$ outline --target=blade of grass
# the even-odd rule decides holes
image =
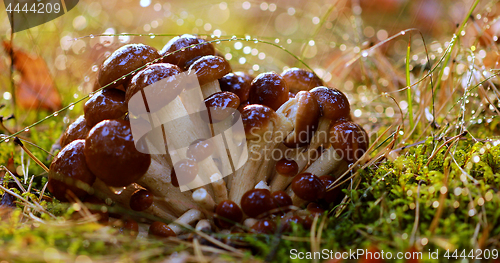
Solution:
[[[406,60],[406,86],[408,87],[407,92],[408,107],[410,126],[410,130],[413,130],[414,126],[413,112],[412,101],[411,82],[410,77],[410,59],[411,39],[411,33],[410,36],[407,49]]]

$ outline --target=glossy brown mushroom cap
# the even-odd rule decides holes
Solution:
[[[128,232],[131,236],[136,237],[139,233],[139,226],[137,222],[135,220],[131,219],[127,219],[124,223],[123,227],[121,228],[120,229],[121,232]]]
[[[237,110],[240,105],[240,98],[235,94],[231,92],[218,92],[211,95],[204,100],[206,108],[209,113],[208,115],[210,119],[210,123],[216,123],[221,121],[227,118]]]
[[[341,119],[350,119],[350,105],[348,100],[344,93],[343,93],[337,89],[332,89],[325,87],[317,87],[309,91],[315,97],[318,102],[321,109],[322,116],[331,120],[334,121]]]
[[[357,161],[365,153],[367,149],[369,144],[369,140],[368,136],[366,132],[362,127],[357,124],[353,122],[347,121],[342,121],[334,124],[330,129],[329,137],[329,141],[334,149],[336,149],[339,156],[347,162],[352,163]]]
[[[127,106],[125,103],[125,92],[115,89],[105,89],[96,93],[85,103],[84,108],[85,119],[86,119],[89,126],[92,127],[96,124],[103,120],[110,119],[118,119],[124,116],[128,112]]]
[[[200,85],[203,85],[221,78],[225,75],[231,72],[231,67],[229,63],[222,57],[209,55],[210,56],[204,56],[198,59],[194,62],[192,64],[189,68],[189,72],[196,74]]]
[[[325,187],[325,196],[322,198],[328,203],[332,203],[336,202],[339,197],[341,196],[342,192],[340,187],[335,187],[337,188],[328,190],[327,189],[331,184],[335,182],[335,178],[333,176],[329,175],[324,175],[319,177],[320,179],[323,183]]]
[[[154,200],[154,195],[153,197],[152,193],[147,190],[141,189],[139,189],[133,193],[130,199],[129,204],[130,208],[135,211],[142,211],[147,209],[152,205]]]
[[[276,230],[276,224],[271,220],[267,219],[263,219],[254,224],[251,228],[251,231],[255,233],[262,234],[273,234]]]
[[[159,53],[163,58],[163,62],[177,65],[182,68],[184,67],[187,62],[201,56],[214,55],[215,53],[215,49],[211,43],[206,43],[206,41],[193,35],[185,34],[180,36],[175,37],[168,42]],[[172,52],[183,49],[183,48],[187,49],[173,53]],[[191,45],[195,45],[188,48],[185,48]]]
[[[276,208],[276,204],[274,200],[271,195],[270,191],[266,189],[253,189],[248,191],[242,196],[241,201],[241,207],[244,213],[250,217],[256,217],[271,210]]]
[[[284,103],[288,100],[289,92],[288,86],[281,76],[274,72],[269,72],[267,73],[261,73],[252,81],[249,98],[249,102],[252,104],[260,104],[265,105],[269,107],[274,110],[276,110]]]
[[[181,69],[176,65],[165,63],[159,63],[157,64],[153,64],[138,72],[131,80],[125,96],[126,103],[128,104],[130,100],[136,93],[153,84],[163,79],[165,79],[181,73]],[[154,112],[158,109],[151,108],[155,105],[163,107],[167,103],[177,97],[182,91],[181,85],[168,85],[168,92],[160,88],[162,87],[154,87],[154,89],[149,89],[147,98],[150,109],[150,112]],[[154,101],[158,99],[158,102]]]
[[[250,90],[253,77],[243,72],[235,72],[233,73],[229,73],[222,77],[219,81],[220,87],[222,91],[226,91],[234,93],[239,97],[242,102],[247,101],[249,97]]]
[[[174,164],[175,176],[177,180],[177,185],[184,185],[189,183],[193,181],[196,177],[198,173],[199,169],[198,165],[195,160],[187,159],[183,159],[185,160],[181,160]],[[174,184],[174,182],[172,179],[172,183]]]
[[[175,237],[176,235],[174,231],[166,224],[162,222],[156,221],[150,225],[149,231],[149,235],[152,235],[158,237]]]
[[[128,76],[123,79],[124,76],[143,66],[160,58],[160,56],[155,48],[142,44],[129,44],[124,46],[123,46],[113,52],[103,63],[98,73],[98,81],[100,86],[103,87],[111,83],[113,83],[106,88],[115,88],[121,85],[127,90],[127,85],[133,75]]]
[[[293,203],[291,197],[284,191],[276,191],[271,194],[271,195],[275,202],[276,206],[282,210],[286,211],[290,210],[287,208],[292,205],[293,205]]]
[[[299,197],[304,200],[311,202],[318,200],[324,197],[325,193],[325,187],[322,181],[316,176],[312,174],[308,173],[303,173],[294,177],[294,178],[291,184],[291,187],[294,193]]]
[[[215,147],[211,140],[207,140],[199,139],[195,141],[188,147],[186,154],[187,158],[188,158],[195,161],[196,162],[200,162],[204,160],[210,156],[214,153]]]
[[[294,224],[299,225],[303,225],[304,223],[304,218],[303,220],[300,216],[294,215],[290,216],[287,216],[281,219],[281,228],[284,233],[292,231],[293,227],[291,226]]]
[[[84,198],[88,193],[81,187],[90,187],[94,182],[96,177],[87,166],[84,155],[85,141],[83,140],[74,140],[62,149],[53,160],[50,166],[49,173],[48,190],[58,199],[62,201],[68,201],[73,197]],[[72,192],[74,195],[68,195],[68,192]]]
[[[284,71],[281,75],[285,81],[288,85],[291,92],[297,93],[300,91],[308,91],[316,87],[324,85],[322,80],[315,74],[306,70],[298,68],[291,68]]]
[[[71,124],[68,127],[61,137],[60,139],[60,143],[61,147],[64,147],[71,142],[78,139],[84,139],[87,137],[88,133],[92,127],[88,125],[86,120],[84,116],[82,115],[79,117]]]
[[[297,102],[297,106],[295,114],[295,118],[294,129],[293,133],[289,135],[286,139],[285,144],[288,147],[299,147],[307,145],[312,137],[318,125],[318,122],[321,115],[320,108],[318,103],[315,98],[310,92],[306,91],[301,91],[295,95]]]
[[[281,175],[289,177],[293,177],[294,176],[298,173],[299,167],[296,161],[290,159],[282,158],[282,159],[277,162],[276,161],[275,167],[276,171]]]
[[[151,161],[150,155],[139,152],[135,147],[131,131],[129,122],[122,120],[104,120],[93,127],[89,133],[85,141],[85,150],[84,150],[86,162],[90,170],[100,179],[109,186],[121,187],[126,186],[134,182],[143,176],[148,169]]]
[[[278,117],[275,111],[268,107],[263,105],[255,104],[251,104],[244,107],[241,113],[243,125],[248,139],[260,139],[261,133],[267,131],[268,127],[271,123],[276,121]]]
[[[216,213],[217,217],[215,220],[215,222],[219,227],[224,228],[228,228],[232,227],[235,223],[240,223],[243,217],[243,213],[239,206],[234,202],[229,200],[224,200],[217,205],[216,209]]]

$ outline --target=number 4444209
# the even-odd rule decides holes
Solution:
[[[444,257],[448,259],[459,259],[457,258],[466,259],[475,259],[480,260],[485,259],[483,260],[494,259],[498,259],[499,253],[497,249],[474,249],[468,250],[466,251],[465,249],[461,250],[456,249],[454,250],[446,250]]]
[[[8,13],[14,12],[21,13],[58,13],[61,11],[61,7],[59,3],[34,3],[30,5],[29,7],[28,2],[21,6],[19,2],[15,5],[13,5],[10,2],[6,9]]]

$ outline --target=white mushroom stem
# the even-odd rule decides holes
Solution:
[[[177,219],[173,222],[167,225],[178,235],[181,234],[186,228],[204,218],[203,213],[200,211],[196,209],[192,209],[187,211]]]
[[[241,168],[236,171],[231,181],[231,190],[229,193],[229,199],[234,202],[240,205],[241,198],[247,191],[252,189],[255,185],[255,181],[257,172],[263,160],[262,155],[264,153],[266,146],[266,142],[272,138],[269,133],[264,132],[262,137],[261,137],[256,140],[251,140],[247,141],[248,153],[248,159],[245,164],[243,164]],[[268,130],[272,129],[274,125],[273,123],[268,123]],[[268,138],[264,138],[265,135],[269,135]]]
[[[308,148],[306,156],[308,158],[302,159],[300,163],[298,161],[299,167],[299,171],[301,171],[305,166],[309,164],[309,161],[312,157],[318,147],[324,144],[328,143],[330,124],[331,126],[331,120],[327,118],[321,116],[318,123],[318,127],[312,138]]]
[[[147,213],[163,219],[171,220],[175,220],[176,218],[169,210],[170,206],[163,200],[154,200],[153,204],[148,208],[140,212],[142,212]]]
[[[275,160],[273,155],[276,148],[289,134],[293,129],[293,123],[289,120],[283,115],[279,113],[277,113],[279,121],[278,120],[278,125],[273,134],[271,141],[266,143],[266,151],[264,156],[255,181],[258,182],[263,181],[267,181],[271,174],[274,169]]]
[[[258,222],[259,220],[252,218],[248,218],[244,220],[243,225],[247,227],[248,228],[250,228]]]
[[[336,148],[331,147],[324,151],[318,159],[313,162],[305,171],[306,173],[310,173],[315,175],[319,177],[320,176],[329,174],[340,167],[342,163],[346,163],[338,153]]]
[[[191,194],[188,192],[181,192],[179,188],[172,185],[170,173],[171,173],[171,168],[161,165],[158,160],[159,156],[152,155],[150,167],[144,176],[143,176],[136,182],[151,192],[155,197],[164,199],[169,207],[169,211],[176,216],[180,215],[191,208],[197,207],[191,198]]]
[[[207,98],[211,95],[218,92],[221,92],[220,86],[218,80],[214,80],[203,85],[201,85],[202,95],[203,93],[204,98]]]
[[[201,208],[209,213],[213,214],[216,205],[212,197],[210,196],[205,188],[199,188],[193,192],[192,197],[193,199],[200,207]]]
[[[255,189],[266,189],[270,191],[271,190],[269,186],[263,181],[260,181],[255,187]]]
[[[221,178],[220,179],[213,181],[212,184],[211,184],[214,191],[215,201],[217,204],[223,201],[228,199],[228,192],[227,190],[225,181]]]
[[[291,188],[290,186],[286,191],[289,196],[291,197],[293,205],[299,207],[301,207],[310,202],[303,199],[302,199],[295,194]]]
[[[199,220],[195,227],[196,230],[199,231],[208,232],[212,230],[212,227],[209,221],[205,219]]]

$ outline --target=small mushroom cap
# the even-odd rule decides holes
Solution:
[[[155,48],[142,44],[128,44],[117,49],[103,62],[98,73],[98,82],[101,87],[103,87],[111,83],[113,83],[106,88],[116,88],[121,85],[127,90],[127,85],[133,75],[130,75],[122,79],[126,75],[143,66],[160,58],[160,56]]]
[[[88,133],[92,127],[88,125],[86,120],[84,116],[80,115],[72,124],[71,123],[61,137],[60,139],[60,143],[61,147],[64,147],[71,142],[78,139],[84,139],[86,138]]]
[[[196,177],[198,173],[199,169],[198,165],[197,165],[196,161],[189,159],[183,159],[185,160],[181,160],[174,164],[174,168],[176,176],[175,177],[177,180],[177,184],[180,185],[185,185],[193,181]],[[172,182],[173,184],[173,179]]]
[[[180,73],[182,72],[179,67],[175,65],[166,63],[159,63],[151,65],[140,71],[133,77],[126,92],[125,99],[126,103],[128,104],[130,100],[136,93],[153,84],[163,79],[168,78]],[[166,91],[160,87],[156,87],[153,89],[148,90],[148,105],[151,113],[160,110],[154,107],[163,107],[167,103],[176,98],[182,91],[182,85],[166,85],[170,90]]]
[[[130,208],[135,211],[142,211],[147,209],[153,204],[154,198],[153,194],[147,190],[143,189],[139,189],[133,193],[130,199],[129,204]]]
[[[235,93],[240,99],[242,103],[243,102],[248,100],[252,81],[253,77],[243,72],[236,72],[232,73],[228,73],[219,80],[220,87],[222,91],[226,91]]]
[[[249,102],[252,104],[262,104],[276,110],[284,103],[288,100],[289,92],[288,87],[286,83],[281,76],[274,72],[269,72],[267,73],[261,73],[252,81],[249,98]]]
[[[254,224],[251,228],[251,231],[255,233],[262,234],[273,234],[276,230],[276,224],[271,220],[267,219],[263,219]]]
[[[234,202],[229,200],[224,200],[217,205],[216,209],[216,213],[217,217],[215,220],[215,222],[219,227],[224,228],[228,228],[232,227],[235,223],[240,223],[243,217],[243,213],[239,206]]]
[[[284,71],[281,75],[289,87],[289,90],[294,93],[298,93],[300,91],[308,91],[316,87],[324,85],[322,80],[315,74],[306,70],[298,68],[291,68]]]
[[[282,232],[286,233],[287,232],[291,232],[292,230],[292,225],[294,224],[299,225],[303,225],[304,223],[304,219],[297,215],[290,215],[292,216],[287,216],[281,219],[281,226]]]
[[[176,235],[174,231],[166,224],[162,222],[156,221],[150,225],[149,231],[149,235],[152,235],[158,237],[175,237]]]
[[[365,153],[367,149],[369,144],[369,140],[368,136],[366,132],[362,127],[355,123],[350,121],[343,121],[335,123],[330,129],[329,136],[329,141],[334,149],[336,149],[339,156],[343,158],[346,162],[353,163],[357,161]]]
[[[86,162],[90,170],[100,179],[109,186],[121,187],[126,186],[134,182],[143,176],[148,169],[151,162],[150,155],[139,152],[135,147],[131,131],[129,122],[122,120],[104,120],[93,127],[89,133],[85,141],[85,154]]]
[[[205,106],[208,111],[208,115],[210,119],[210,123],[215,123],[224,120],[236,111],[240,105],[240,98],[235,94],[231,92],[218,92],[211,95],[204,100]]]
[[[223,58],[218,56],[208,55],[209,56],[204,56],[193,62],[189,68],[189,72],[196,74],[200,85],[203,85],[221,78],[225,75],[231,72],[231,67],[229,63]]]
[[[288,207],[294,204],[290,196],[284,191],[276,191],[271,194],[271,195],[275,202],[277,207],[285,211],[285,212],[289,210]]]
[[[332,89],[325,87],[317,87],[309,91],[315,97],[321,109],[322,116],[331,120],[334,121],[341,119],[350,119],[350,105],[348,100],[346,96],[342,92],[337,89]]]
[[[89,126],[92,127],[96,124],[103,120],[110,119],[118,119],[124,116],[128,112],[127,106],[125,103],[125,93],[117,89],[105,89],[96,93],[85,103],[84,108],[85,119],[86,119]]]
[[[48,190],[58,199],[62,201],[68,201],[68,192],[72,192],[76,197],[81,198],[85,197],[88,192],[81,188],[85,186],[90,187],[94,182],[96,177],[87,166],[84,155],[85,141],[83,140],[74,140],[62,149],[53,160],[50,166],[49,173]]]
[[[257,104],[251,104],[244,107],[241,113],[243,125],[248,139],[260,138],[261,135],[268,130],[268,126],[269,126],[271,122],[276,122],[278,117],[275,111],[268,107],[263,105]]]
[[[120,229],[121,232],[129,232],[130,235],[136,238],[139,233],[139,226],[137,222],[135,220],[131,219],[127,219],[124,223],[123,227],[121,228]]]
[[[159,53],[163,58],[163,62],[177,65],[182,68],[184,67],[187,62],[197,57],[211,55],[215,55],[215,49],[211,43],[206,43],[206,41],[193,35],[185,34],[180,36],[175,37],[168,42]],[[187,49],[171,54],[172,52],[183,49],[183,48]],[[192,45],[196,46],[186,48],[187,47]]]
[[[295,194],[302,199],[311,202],[315,201],[324,197],[325,193],[325,187],[322,181],[316,176],[312,174],[308,173],[303,173],[294,177],[294,178],[291,184],[292,189]]]
[[[188,158],[195,161],[196,162],[200,162],[204,160],[210,156],[214,153],[215,147],[212,142],[211,140],[198,139],[192,143],[191,144],[188,148],[186,154],[187,158]]]
[[[242,196],[241,201],[241,207],[244,213],[250,217],[256,217],[271,210],[276,208],[276,204],[273,199],[269,190],[265,189],[253,189],[248,191]]]
[[[299,167],[296,161],[290,159],[282,158],[282,159],[277,162],[276,161],[275,167],[276,171],[281,175],[289,177],[293,177],[294,176],[298,173],[299,169]]]
[[[323,199],[328,203],[333,203],[337,201],[340,196],[341,196],[342,192],[340,187],[338,187],[334,189],[326,190],[326,188],[330,186],[331,184],[335,182],[335,178],[333,176],[329,175],[324,175],[319,177],[325,186],[325,191],[325,195]]]
[[[295,116],[294,131],[287,137],[285,142],[284,142],[287,147],[298,147],[308,145],[318,125],[319,118],[321,114],[319,105],[314,96],[310,92],[306,91],[301,91],[295,95],[297,102],[297,107],[295,110]]]

